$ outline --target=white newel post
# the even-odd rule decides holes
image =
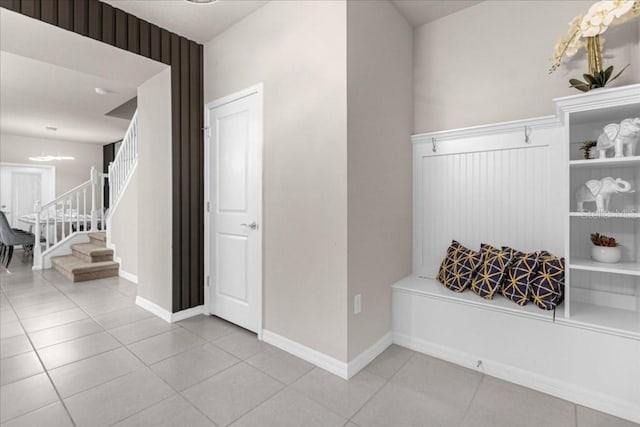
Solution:
[[[90,174],[91,184],[91,232],[97,231],[98,211],[96,205],[96,197],[98,186],[98,174],[96,169],[92,165]]]
[[[34,243],[33,250],[33,270],[38,270],[42,269],[42,253],[40,241],[41,237],[41,229],[40,225],[41,207],[40,202],[41,201],[37,200],[34,205],[35,217]]]

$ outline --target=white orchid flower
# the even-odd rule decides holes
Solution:
[[[550,70],[551,73],[556,70],[560,65],[563,59],[575,55],[579,50],[587,45],[586,39],[600,35],[607,31],[609,26],[617,26],[635,18],[640,17],[640,0],[601,0],[593,4],[589,9],[586,15],[577,15],[569,24],[569,29],[567,35],[559,39],[554,46],[554,55],[552,59],[553,64]]]
[[[608,29],[607,25],[602,23],[602,19],[599,17],[592,17],[587,14],[580,25],[580,29],[583,37],[593,37],[600,34],[604,33]]]
[[[633,8],[634,2],[633,0],[614,0],[609,2],[612,3],[613,7],[610,12],[615,18],[619,18],[626,14]]]
[[[600,1],[593,4],[583,19],[580,26],[583,37],[592,37],[604,33],[613,20],[615,16],[612,12],[616,9],[613,1]]]

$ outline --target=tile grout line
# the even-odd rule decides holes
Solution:
[[[82,307],[67,295],[65,291],[58,288],[55,283],[47,278],[41,273],[35,273],[40,274],[44,281],[58,291],[62,296],[68,300],[78,309],[87,315],[89,319],[98,325],[104,331],[102,332],[97,332],[93,334],[89,334],[82,337],[74,338],[78,339],[104,332],[110,336],[121,345],[119,348],[124,348],[142,363],[147,369],[149,366],[123,344],[114,336],[107,331],[95,318],[94,316],[89,313]],[[54,383],[49,373],[49,369],[45,365],[42,360],[38,351],[33,344],[33,343],[29,334],[46,330],[51,328],[44,328],[40,330],[28,332],[24,327],[17,314],[18,321],[26,336],[43,369],[54,389],[60,401],[72,422],[75,427],[76,424],[62,397]],[[105,354],[111,351],[117,350],[117,347],[109,350],[102,352],[62,365],[52,368],[52,370],[66,366],[98,356]],[[107,381],[66,397],[67,398],[74,396],[110,382],[123,377],[132,372],[129,372]],[[2,290],[11,308],[15,311],[4,290]],[[68,325],[76,321],[59,325],[53,327]],[[44,406],[33,411],[27,412],[30,413],[43,408]],[[74,339],[63,341],[66,342],[73,341]],[[115,310],[112,312],[119,311],[120,310]],[[34,316],[38,318],[42,316]],[[84,320],[83,318],[78,321]],[[107,314],[106,312],[101,314]],[[33,377],[30,376],[26,378]]]
[[[464,423],[469,413],[475,399],[481,387],[485,380],[487,375],[483,373],[480,375],[482,375],[480,381],[477,386],[465,410],[462,418],[461,419],[460,425],[464,425]]]
[[[319,405],[326,410],[336,415],[340,418],[344,418],[345,422],[344,426],[350,422],[350,418],[344,416],[338,413],[334,410],[332,408],[328,408],[325,404],[317,400],[313,397],[308,395],[301,390],[300,390],[293,386],[303,378],[310,374],[313,370],[318,369],[325,370],[315,365],[314,368],[305,374],[294,382],[287,386],[286,388],[297,392],[301,394],[306,398]],[[384,380],[385,379],[377,375],[370,373],[370,374],[375,376]],[[350,381],[339,377],[341,380]],[[363,403],[363,407],[368,401],[368,400]],[[375,391],[374,394],[376,394],[378,390]],[[385,383],[380,388],[384,387]],[[355,412],[357,412],[360,408]]]
[[[385,382],[376,392],[372,394],[369,399],[367,399],[353,415],[349,419],[348,417],[347,423],[352,421],[362,410],[368,403],[384,389],[404,366],[415,356],[416,352],[412,350],[411,356],[401,364],[398,368]],[[367,368],[365,367],[363,370]],[[358,424],[354,422],[356,425]]]
[[[176,322],[177,326],[184,329],[188,332],[203,339],[204,343],[154,362],[150,366],[140,359],[143,364],[148,368],[151,373],[162,381],[176,393],[176,395],[183,399],[193,408],[204,416],[208,420],[212,422],[215,427],[219,425],[189,400],[189,399],[182,393],[188,389],[203,383],[220,374],[244,362],[246,364],[250,366],[246,361],[228,352],[224,349],[219,347],[212,342]],[[162,362],[172,357],[174,357],[194,349],[206,346],[207,344],[211,345],[217,349],[234,358],[237,359],[237,362],[191,385],[184,390],[180,391],[175,388],[153,370],[152,366]],[[171,396],[142,409],[116,422],[120,422],[132,417],[142,412],[159,403],[175,396]],[[220,339],[224,338],[224,336],[219,338]],[[261,402],[258,406],[262,404]]]
[[[57,396],[59,401],[63,407],[73,426],[77,425],[65,403],[61,395],[51,377],[47,368],[43,362],[39,354],[36,350],[31,338],[25,329],[20,319],[17,319],[26,336],[42,368]],[[35,411],[43,408],[50,405],[46,405],[26,413],[19,416],[22,416]],[[13,307],[10,301],[8,301],[9,305],[13,310]],[[5,295],[6,298],[5,290],[1,290]],[[12,419],[18,418],[17,416]]]
[[[97,324],[110,336],[117,342],[120,344],[120,348],[124,349],[136,359],[141,362],[144,368],[139,369],[147,369],[150,373],[164,382],[164,380],[157,375],[150,367],[147,363],[125,345],[122,343],[112,334],[99,323],[95,318],[95,317],[74,301],[62,290],[57,287],[53,282],[47,280],[51,285],[59,291],[67,298],[71,301],[83,312],[93,321]],[[132,371],[118,376],[108,381],[101,383],[82,391],[69,396],[67,398],[77,395],[81,393],[86,392],[114,381],[124,377],[136,371]],[[76,361],[72,363],[75,363],[80,361],[89,359],[93,357],[108,353],[109,351],[118,350],[116,348],[85,358]],[[141,412],[160,402],[156,402],[152,404],[143,408],[140,412]],[[70,417],[71,415],[59,394],[58,394],[66,410]],[[117,421],[115,422],[120,422],[130,417],[129,416]],[[75,426],[75,421],[71,418],[74,425]],[[70,364],[62,365],[64,366],[71,365]],[[53,381],[50,378],[50,380],[53,385]],[[120,311],[118,310],[114,310],[113,312]],[[136,321],[130,323],[138,323]],[[143,341],[143,339],[135,342]],[[175,391],[172,387],[168,386],[173,390]],[[107,313],[100,313],[103,314],[109,314]],[[142,320],[147,320],[145,319],[139,319]],[[131,414],[131,416],[135,414]]]
[[[96,320],[94,316],[89,313],[82,307],[70,298],[64,291],[60,289],[53,283],[49,282],[59,291],[72,302],[92,320],[101,326],[105,332],[121,344],[121,348],[125,349],[135,358],[141,362],[145,369],[146,369],[154,376],[165,383],[172,390],[183,399],[191,406],[216,425],[218,425],[198,408],[182,395],[182,393],[176,390],[161,377],[155,373],[151,367],[153,365],[161,362],[171,357],[173,357],[198,347],[206,345],[208,343],[212,344],[204,338],[193,332],[187,328],[181,325],[176,323],[177,328],[174,329],[182,328],[187,332],[202,339],[204,342],[200,345],[192,347],[180,352],[159,360],[155,361],[151,364],[148,364],[132,351],[128,346],[169,332],[173,329],[148,337],[139,340],[128,344],[123,343],[106,329]],[[104,385],[121,378],[131,373],[131,371],[110,380],[94,386],[90,388],[66,397],[68,398]],[[156,402],[128,416],[115,422],[114,424],[125,420],[155,405],[160,402]],[[155,317],[150,316],[149,318],[139,320],[120,326],[121,327],[129,325]],[[92,357],[107,353],[108,351],[76,361],[86,360]],[[202,381],[203,382],[225,370],[223,370]],[[242,361],[241,360],[232,366],[234,366]],[[108,350],[113,352],[114,349]],[[120,310],[115,310],[112,312],[119,311]],[[101,313],[105,315],[109,313]]]

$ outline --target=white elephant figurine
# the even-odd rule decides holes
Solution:
[[[615,157],[634,156],[637,144],[640,137],[640,118],[629,118],[624,120],[619,124],[609,124],[604,127],[603,132],[598,138],[596,147],[599,152],[601,158],[606,158],[606,151],[611,148],[615,148]]]
[[[631,192],[631,184],[619,178],[615,179],[611,177],[606,177],[600,180],[592,180],[588,181],[576,191],[575,195],[577,206],[579,212],[584,212],[584,202],[596,202],[596,207],[598,212],[608,212],[610,200],[613,194],[620,193]]]

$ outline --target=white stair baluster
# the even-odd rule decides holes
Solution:
[[[79,200],[80,194],[78,193],[76,193],[76,231],[80,231],[80,211],[79,206],[80,208],[79,202],[80,198]]]
[[[33,253],[34,259],[34,263],[37,259],[39,263],[41,258],[41,254],[40,237],[41,233],[40,228],[40,219],[41,211],[40,202],[39,200],[35,202],[34,211],[35,209],[35,221],[34,240]],[[40,263],[38,265],[37,267],[41,267]]]

